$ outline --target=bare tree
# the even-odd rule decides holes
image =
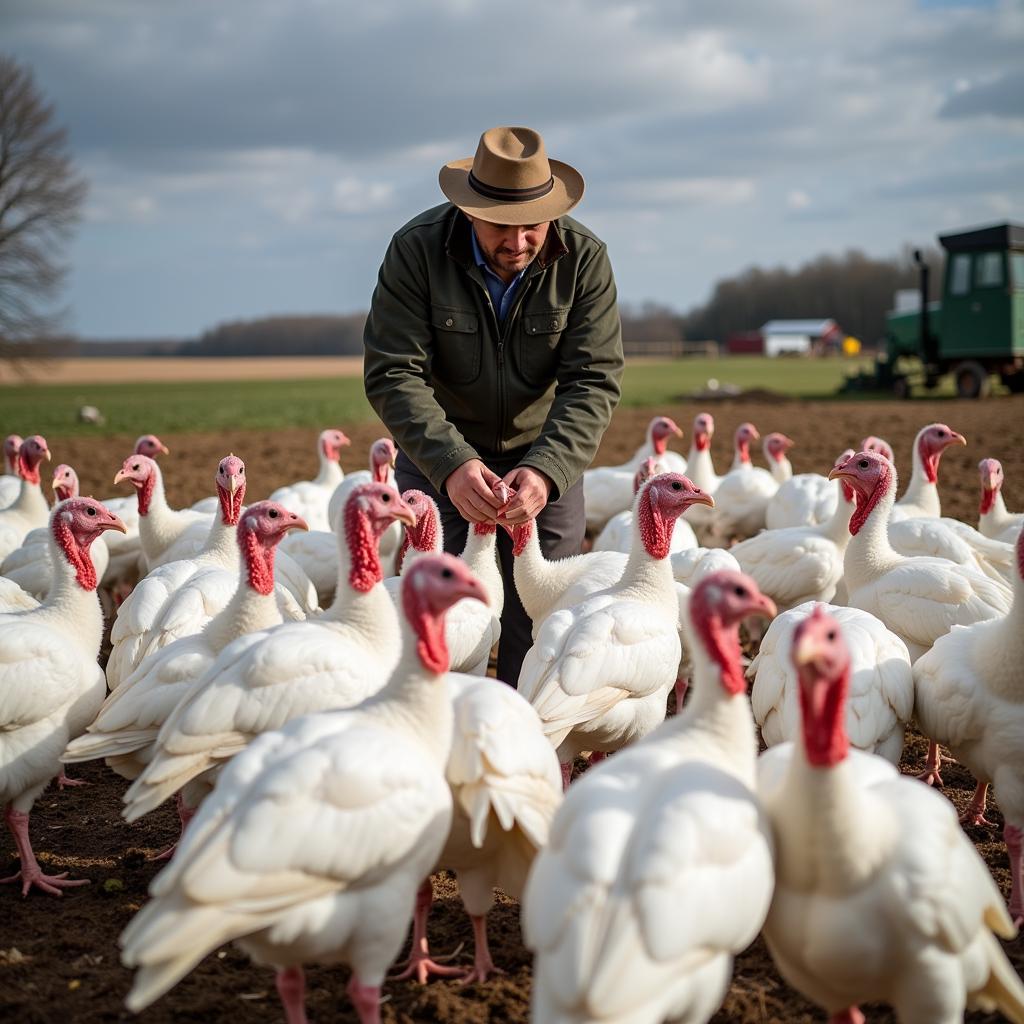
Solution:
[[[53,330],[60,316],[52,307],[67,269],[62,260],[63,249],[78,221],[87,183],[76,173],[68,150],[66,130],[55,123],[54,110],[37,90],[31,71],[9,56],[0,55],[0,355],[15,356],[15,342]]]

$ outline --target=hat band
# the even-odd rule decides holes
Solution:
[[[485,198],[497,201],[512,203],[526,202],[544,197],[550,193],[555,185],[553,176],[549,177],[548,181],[540,185],[526,188],[504,188],[491,186],[480,181],[470,169],[468,176],[469,185],[475,192]]]

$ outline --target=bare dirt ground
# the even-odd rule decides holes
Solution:
[[[116,937],[146,898],[147,885],[160,866],[145,859],[173,842],[176,831],[175,811],[167,806],[132,827],[118,817],[124,782],[99,763],[73,768],[90,786],[61,792],[51,789],[37,802],[31,823],[35,846],[43,865],[92,880],[89,886],[68,890],[60,900],[35,893],[23,901],[13,887],[0,888],[0,1020],[40,1024],[63,1020],[84,1024],[132,1020],[121,1004],[131,979],[119,964]],[[910,441],[920,424],[940,419],[968,436],[970,448],[951,450],[942,462],[940,481],[944,512],[975,522],[977,505],[977,460],[988,455],[1004,461],[1009,508],[1024,508],[1024,397],[979,403],[955,402],[874,403],[726,402],[712,407],[718,426],[715,449],[719,471],[726,468],[729,436],[740,421],[750,418],[762,432],[784,430],[798,443],[791,454],[796,471],[826,469],[841,450],[873,432],[894,443],[901,469],[907,474]],[[519,936],[517,906],[503,900],[490,917],[494,959],[508,973],[485,984],[466,986],[438,980],[422,988],[407,982],[387,984],[383,1020],[392,1024],[434,1021],[473,1024],[527,1021],[531,964]],[[211,492],[216,461],[231,449],[246,459],[252,498],[315,471],[313,431],[165,436],[173,453],[163,461],[171,503],[184,504]],[[207,1021],[266,1022],[283,1018],[270,972],[250,965],[245,957],[229,946],[210,956],[178,986],[140,1017],[147,1022]],[[808,1024],[825,1016],[784,985],[759,941],[737,960],[733,985],[714,1024]],[[75,464],[89,493],[110,494],[113,475],[130,448],[132,438],[104,440],[49,438],[55,460]],[[440,954],[462,946],[461,961],[470,958],[471,932],[451,878],[436,876],[431,945]],[[307,974],[310,1021],[355,1021],[344,990],[347,971],[311,967]],[[645,425],[654,412],[672,413],[687,431],[696,408],[620,412],[600,449],[598,463],[622,462],[641,441]],[[997,806],[989,814],[999,827],[968,832],[1006,894],[1009,880]],[[947,794],[961,810],[973,792],[973,781],[959,765],[944,769]],[[904,756],[904,771],[918,770],[924,758],[924,740],[911,733]],[[380,433],[378,424],[345,427],[359,452]],[[6,832],[0,840],[0,877],[17,869],[12,845]],[[1024,938],[1005,947],[1018,970],[1024,972]],[[869,1021],[894,1021],[888,1008],[864,1007]],[[965,1019],[976,1023],[1000,1018],[971,1012]],[[348,457],[342,463],[354,469],[360,460]]]

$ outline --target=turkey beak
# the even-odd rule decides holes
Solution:
[[[168,447],[161,442],[159,444],[159,449],[162,454],[169,455],[170,451]]]
[[[759,594],[755,602],[755,607],[751,613],[755,615],[760,614],[769,619],[773,619],[777,614],[777,607],[772,599],[763,594]]]
[[[112,513],[110,513],[110,520],[104,525],[107,530],[115,530],[123,534],[127,534],[127,528],[124,522],[118,517]]]
[[[229,479],[229,487],[231,496],[233,497],[241,485],[241,479],[236,474],[232,474]]]
[[[474,576],[460,582],[459,592],[463,598],[467,598],[479,600],[486,606],[490,606],[490,599],[484,584]]]
[[[695,494],[689,499],[689,505],[700,504],[711,508],[715,507],[714,499],[711,495],[704,492],[700,492]]]
[[[847,479],[856,479],[855,474],[845,470],[845,466],[837,466],[832,469],[829,474],[828,479],[832,480],[844,478]]]
[[[52,456],[50,451],[48,447],[44,447],[42,452],[43,456],[48,462],[52,460]]]
[[[292,518],[286,522],[285,526],[286,530],[291,530],[295,529],[299,530],[308,531],[309,529],[307,522],[300,516],[296,514],[292,514]]]
[[[342,432],[339,431],[340,438],[339,442],[339,446],[350,446],[351,442],[350,438]]]
[[[673,424],[673,432],[676,437],[681,439],[684,435],[683,430],[677,425]]]
[[[959,444],[965,446],[968,444],[966,437],[958,432],[951,432],[951,444]]]
[[[115,474],[114,480],[114,484],[118,484],[124,480],[129,479],[127,473],[122,469]]]
[[[792,448],[795,443],[792,439],[787,436],[783,435],[782,438],[782,442],[784,450],[788,450]]]
[[[760,440],[761,436],[756,428],[756,427],[751,426],[752,440]]]
[[[416,516],[414,510],[403,500],[399,499],[399,502],[395,504],[393,511],[394,518],[398,521],[409,527],[415,527],[416,523]]]
[[[797,638],[792,651],[792,659],[797,670],[814,662],[817,655],[817,646],[816,639],[810,630],[803,630]]]

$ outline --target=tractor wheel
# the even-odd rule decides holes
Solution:
[[[894,396],[899,399],[910,399],[912,396],[912,391],[909,379],[905,376],[901,375],[893,378],[892,388]]]
[[[960,398],[978,399],[987,397],[990,391],[989,371],[976,361],[965,361],[957,366],[954,371],[957,393]]]

